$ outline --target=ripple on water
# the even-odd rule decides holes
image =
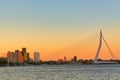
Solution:
[[[108,65],[110,66],[106,65],[76,65],[78,66],[74,65],[52,65],[54,66],[48,65],[44,66],[40,65],[41,66],[27,66],[11,67],[1,67],[0,70],[0,80],[119,80],[120,76],[120,65]]]

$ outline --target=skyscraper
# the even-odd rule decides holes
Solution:
[[[10,50],[7,54],[8,59],[8,63],[14,63],[14,52],[10,52]]]
[[[22,53],[23,57],[26,52],[26,48],[22,48]]]
[[[29,61],[29,53],[26,52],[26,48],[22,48],[22,51],[16,50],[14,51],[16,52],[10,52],[10,50],[7,54],[7,57],[8,63],[23,63],[24,62],[25,63]]]
[[[22,52],[20,52],[19,59],[19,63],[23,63],[24,62]]]
[[[22,48],[22,53],[24,62],[28,62],[29,60],[29,53],[27,53],[26,48]]]
[[[7,54],[7,57],[8,63],[22,63],[23,62],[23,58],[22,54],[19,50],[15,50],[15,52],[10,52],[10,50]]]
[[[22,52],[25,53],[26,53],[26,48],[22,48]]]
[[[27,53],[24,53],[24,62],[27,62],[28,60],[28,58]]]
[[[14,57],[14,63],[18,63],[19,61],[20,55],[20,51],[19,50],[15,50]]]
[[[40,62],[40,53],[38,52],[34,52],[34,62]]]

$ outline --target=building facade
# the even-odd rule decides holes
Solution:
[[[40,62],[40,53],[38,52],[34,52],[34,62]]]
[[[22,63],[23,62],[23,58],[22,54],[19,50],[15,50],[15,52],[10,52],[10,50],[7,54],[7,57],[8,63]]]

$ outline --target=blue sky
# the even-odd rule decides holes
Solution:
[[[34,24],[36,24],[36,23],[45,25],[45,23],[52,25],[57,24],[55,25],[61,24],[59,25],[64,24],[72,25],[76,24],[78,25],[79,23],[84,24],[88,23],[98,24],[102,24],[106,23],[110,21],[114,21],[115,22],[119,20],[119,12],[120,14],[119,5],[120,1],[118,0],[99,0],[101,1],[95,0],[89,0],[91,1],[85,0],[79,0],[81,1],[75,0],[77,1],[69,0],[64,1],[62,0],[58,1],[54,0],[51,1],[47,0],[42,1],[40,0],[33,1],[33,0],[26,1],[28,0],[21,1],[13,0],[9,1],[10,0],[6,1],[0,1],[1,16],[1,20],[15,23],[16,22],[21,23],[25,23],[27,24],[31,22]]]

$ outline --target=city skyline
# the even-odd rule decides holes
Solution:
[[[68,0],[64,1],[65,0],[57,1],[37,1],[12,1],[6,0],[8,1],[0,1],[0,18],[0,38],[1,36],[0,43],[0,56],[1,56],[8,51],[21,50],[21,47],[26,47],[28,52],[30,52],[30,57],[34,58],[33,57],[33,53],[36,51],[40,52],[41,57],[40,59],[44,60],[48,60],[55,59],[55,60],[63,58],[65,56],[69,59],[74,56],[77,56],[78,58],[85,59],[94,59],[98,47],[99,39],[99,30],[102,29],[103,33],[104,36],[113,52],[116,57],[116,58],[120,58],[120,38],[119,33],[120,25],[119,20],[120,22],[120,11],[119,9],[120,5],[120,1],[118,0],[113,1],[113,0],[106,1],[104,0],[97,1],[93,0],[89,1],[85,0],[77,1]],[[108,52],[108,51],[103,43],[103,47],[100,54],[100,58],[106,59],[111,57]]]

